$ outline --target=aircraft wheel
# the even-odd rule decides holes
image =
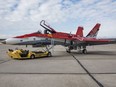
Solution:
[[[35,57],[35,55],[31,55],[30,58],[34,59]]]
[[[51,52],[49,52],[48,55],[50,58],[52,56]]]
[[[84,48],[82,51],[83,54],[86,54],[87,52],[86,48],[85,50]]]
[[[71,51],[67,49],[66,52],[71,53]]]

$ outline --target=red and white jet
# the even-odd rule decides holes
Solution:
[[[95,37],[97,36],[100,26],[100,25],[101,24],[97,23],[92,30],[88,33],[86,37],[83,36],[83,27],[81,27],[79,26],[77,30],[76,34],[71,34],[62,32],[58,32],[45,23],[45,22],[43,19],[40,23],[41,26],[45,29],[44,32],[45,33],[38,32],[40,31],[32,33],[23,35],[10,38],[9,38],[4,41],[1,42],[4,44],[19,45],[30,45],[38,47],[37,46],[49,45],[53,44],[54,45],[62,45],[68,47],[67,52],[71,52],[72,49],[77,50],[77,48],[81,50],[82,53],[87,53],[86,47],[88,46],[95,45],[107,44],[111,44],[116,43],[116,40],[110,39],[99,39]]]

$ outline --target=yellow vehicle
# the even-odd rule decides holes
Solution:
[[[32,58],[38,58],[43,57],[52,56],[51,53],[52,52],[44,51],[46,52],[42,51],[34,51],[24,50],[20,49],[16,50],[9,49],[8,52],[7,52],[10,57],[15,59],[19,59]]]

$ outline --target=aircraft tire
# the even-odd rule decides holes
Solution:
[[[36,58],[34,57],[36,56],[32,54],[30,57],[32,59]]]
[[[52,55],[50,51],[48,54],[48,57],[51,57]]]
[[[83,54],[87,54],[87,50],[85,49],[83,49],[82,52]]]
[[[67,49],[66,51],[67,53],[71,53],[71,51]]]

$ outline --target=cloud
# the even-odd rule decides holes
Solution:
[[[79,18],[81,19],[86,18],[91,19],[95,17],[102,18],[112,15],[115,16],[116,12],[115,7],[116,9],[116,1],[106,0],[84,0],[80,1],[72,0],[40,0],[29,0],[31,1],[25,0],[6,0],[6,4],[3,0],[2,2],[3,6],[1,6],[1,10],[0,15],[7,14],[3,16],[5,17],[4,18],[15,21],[20,20],[26,19],[29,18],[35,21],[37,21],[41,19],[46,19],[50,21],[52,20],[53,22],[56,21],[57,23],[60,19],[60,21],[68,20],[68,18],[73,18],[71,19]],[[114,15],[112,14],[113,12],[114,14]],[[3,5],[5,4],[6,6]],[[51,19],[55,19],[53,20]]]
[[[12,35],[0,34],[0,39],[5,39],[11,37],[12,37]]]
[[[24,28],[23,27],[27,28],[28,23],[27,20],[28,20],[34,25],[32,22],[36,23],[36,24],[40,22],[42,19],[46,20],[52,24],[60,24],[64,23],[65,25],[62,26],[66,26],[72,24],[76,24],[75,26],[79,25],[83,25],[86,29],[85,28],[85,33],[87,33],[93,25],[95,25],[96,22],[98,22],[102,23],[103,26],[107,26],[107,28],[111,28],[112,34],[114,34],[114,30],[116,21],[116,1],[114,0],[4,0],[0,0],[0,20],[2,21],[6,21],[6,23],[9,23],[10,20],[13,24],[10,23],[15,28],[17,24],[17,23],[14,22],[22,23],[24,26],[20,27],[24,30]],[[76,28],[74,27],[63,27],[66,28],[70,31],[69,29]],[[71,20],[76,23],[70,23]],[[103,29],[104,31],[106,27],[103,27]],[[4,24],[1,26],[5,26],[5,24],[1,23]],[[59,28],[58,25],[57,28]],[[6,27],[5,29],[7,30]],[[112,28],[111,26],[112,24]],[[32,29],[31,27],[30,29]],[[107,32],[106,30],[105,32]],[[102,34],[101,36],[103,36]],[[23,20],[23,23],[22,22]]]

